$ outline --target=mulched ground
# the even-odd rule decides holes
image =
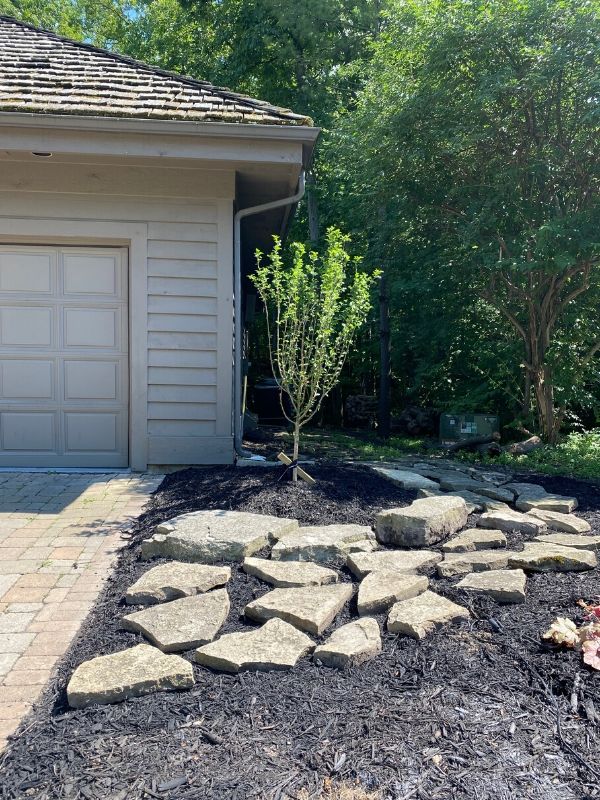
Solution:
[[[45,701],[27,721],[0,761],[0,798],[137,800],[147,798],[210,800],[287,800],[306,788],[309,797],[319,797],[325,779],[357,781],[368,790],[378,789],[385,800],[496,800],[600,798],[600,675],[582,666],[578,655],[541,645],[540,635],[557,614],[580,618],[576,600],[600,595],[600,571],[530,576],[527,601],[523,606],[498,606],[488,600],[469,601],[449,580],[431,580],[433,589],[472,608],[473,620],[442,630],[419,644],[407,638],[384,634],[383,653],[371,662],[345,672],[319,667],[304,658],[293,671],[227,676],[195,665],[196,687],[183,693],[161,693],[111,706],[72,711],[65,704],[65,686],[75,666],[86,659],[135,644],[141,637],[119,630],[122,591],[148,567],[138,561],[139,544],[158,522],[185,511],[207,508],[226,508],[298,517],[302,524],[341,522],[369,523],[380,508],[409,503],[416,495],[398,489],[363,467],[311,467],[319,482],[314,488],[277,481],[278,471],[234,468],[186,470],[166,478],[147,512],[139,520],[118,567],[47,692]],[[539,478],[548,490],[577,495],[582,514],[600,534],[600,493],[595,485],[574,480]],[[246,628],[240,617],[245,603],[269,589],[265,584],[239,571],[229,586],[233,610],[224,632]],[[336,622],[336,628],[353,617],[348,607]]]

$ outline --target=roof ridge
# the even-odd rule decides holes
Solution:
[[[141,61],[130,56],[119,53],[84,42],[79,41],[52,31],[15,18],[9,15],[0,14],[0,22],[8,22],[47,36],[57,41],[62,42],[83,50],[108,57],[120,63],[143,70],[152,74],[170,78],[190,87],[206,89],[223,98],[247,105],[251,109],[267,110],[283,119],[287,119],[291,116],[301,124],[313,125],[311,118],[288,109],[236,92],[225,87],[219,87],[208,81],[181,74]]]

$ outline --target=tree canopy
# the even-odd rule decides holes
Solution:
[[[393,404],[418,403],[444,408],[501,412],[504,420],[537,427],[551,440],[577,415],[591,425],[598,423],[597,354],[600,348],[598,259],[600,253],[599,144],[600,0],[330,0],[0,0],[0,10],[70,35],[309,114],[324,129],[314,168],[322,229],[338,224],[365,254],[365,267],[384,269],[390,313]],[[343,383],[350,391],[376,391],[379,356],[378,322],[374,315],[350,356]],[[305,208],[296,217],[294,238],[307,237]],[[317,225],[311,225],[311,239],[318,238]]]

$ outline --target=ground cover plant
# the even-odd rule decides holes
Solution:
[[[600,433],[595,430],[584,433],[571,433],[555,446],[548,445],[535,450],[526,455],[515,455],[505,452],[496,457],[482,460],[480,456],[464,452],[455,454],[457,458],[475,463],[481,462],[488,466],[501,465],[510,469],[530,470],[534,472],[552,475],[561,475],[592,479],[596,480],[600,479]]]
[[[65,686],[77,663],[99,654],[117,651],[142,639],[120,629],[123,592],[149,565],[139,560],[140,541],[161,521],[183,512],[205,508],[228,508],[297,517],[302,524],[349,522],[369,524],[380,508],[406,505],[415,497],[364,468],[329,464],[313,468],[317,486],[278,482],[280,471],[230,468],[187,470],[168,476],[132,530],[132,538],[104,592],[50,686],[44,701],[0,760],[0,797],[4,800],[72,798],[127,800],[149,798],[297,800],[425,798],[571,800],[600,798],[600,771],[598,767],[600,689],[597,674],[581,663],[580,655],[540,639],[556,616],[569,616],[580,625],[585,613],[576,601],[596,595],[600,570],[582,573],[530,575],[525,605],[500,607],[489,600],[468,598],[447,579],[431,579],[434,590],[471,608],[472,620],[443,629],[421,642],[384,633],[382,654],[366,664],[344,671],[322,668],[306,657],[290,672],[218,674],[194,664],[196,686],[188,692],[157,694],[119,704],[72,711],[65,704]],[[580,502],[578,513],[600,534],[600,494],[594,486],[576,480],[543,478],[545,489],[577,495]],[[248,628],[239,615],[246,603],[269,589],[257,579],[236,570],[230,589],[232,611],[223,632]],[[354,610],[352,605],[341,614],[334,627],[347,623]],[[509,547],[520,548],[519,537],[511,536]]]

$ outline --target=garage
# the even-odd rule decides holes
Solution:
[[[119,468],[128,466],[128,312],[127,249],[117,247],[68,247],[0,244],[0,466]]]
[[[249,453],[242,446],[243,414],[244,325],[251,320],[252,292],[246,277],[256,268],[255,251],[270,248],[273,234],[284,236],[305,184],[304,178],[319,132],[306,116],[185,76],[177,75],[0,15],[0,468],[163,470],[187,465],[230,464]]]

